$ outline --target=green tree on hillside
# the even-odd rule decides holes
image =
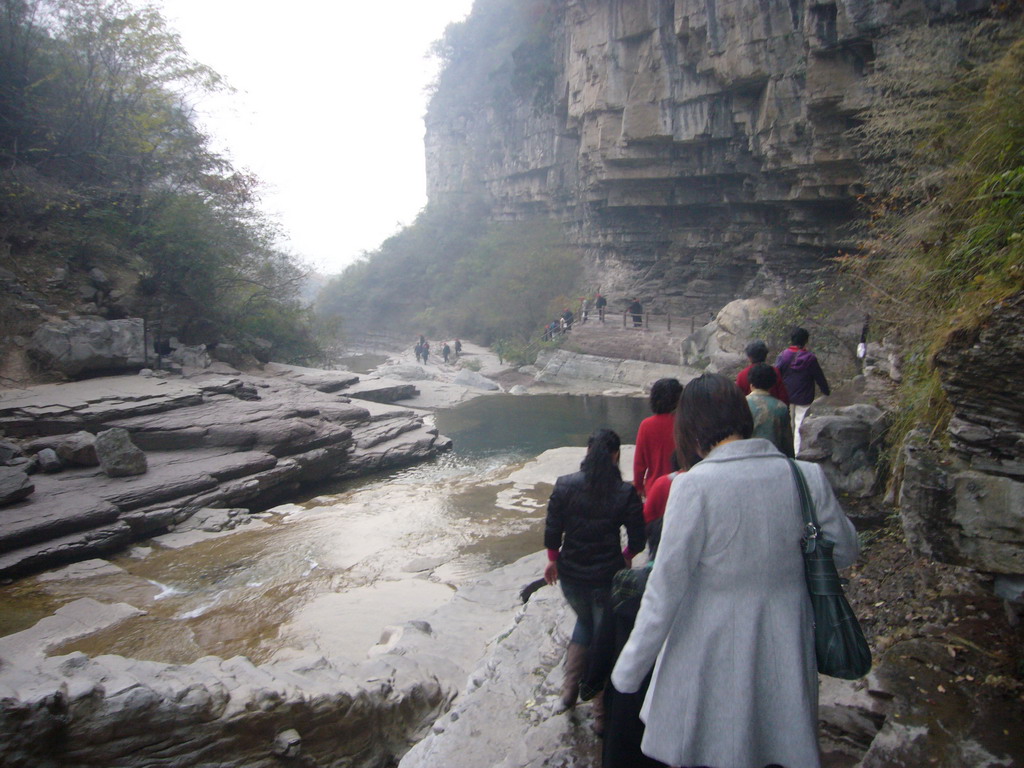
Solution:
[[[263,334],[279,351],[298,359],[315,351],[305,311],[297,299],[303,271],[294,258],[275,247],[276,230],[256,209],[258,184],[209,148],[209,139],[194,123],[191,99],[224,86],[215,72],[191,59],[154,6],[135,7],[126,0],[0,0],[0,244],[17,264],[44,263],[85,270],[98,265],[119,274],[139,276],[140,298],[135,308],[190,343]]]
[[[579,273],[580,260],[574,249],[567,245],[557,224],[548,220],[500,223],[488,223],[482,207],[459,208],[434,205],[424,210],[413,224],[386,241],[380,248],[330,282],[321,293],[317,309],[324,316],[341,316],[349,329],[381,328],[410,333],[463,335],[488,343],[500,337],[527,341],[548,317],[550,303],[559,296],[570,293]]]

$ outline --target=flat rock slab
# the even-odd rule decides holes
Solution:
[[[203,399],[202,387],[183,379],[160,379],[135,376],[97,378],[71,384],[57,384],[43,385],[21,390],[0,390],[0,428],[13,437],[61,434],[109,422],[115,419],[159,412],[201,403]]]
[[[168,549],[179,549],[210,540],[225,537],[241,531],[252,531],[269,528],[269,524],[259,519],[249,518],[235,528],[214,532],[195,529],[174,532],[157,536],[151,539],[152,543]]]
[[[343,390],[360,381],[359,376],[347,371],[333,371],[276,363],[266,363],[263,368],[263,374],[271,376],[278,376],[304,385],[324,393],[332,393]]]
[[[0,509],[0,575],[15,576],[81,557],[101,556],[138,538],[162,532],[201,507],[266,506],[300,486],[334,478],[353,477],[425,459],[450,447],[450,441],[439,437],[429,416],[421,411],[370,402],[354,403],[332,391],[357,381],[352,374],[279,366],[274,377],[228,377],[205,373],[186,380],[128,375],[0,392],[0,428],[16,436],[50,436],[124,429],[134,445],[143,450],[148,471],[125,477],[110,477],[94,467],[69,469],[33,478],[33,495]]]
[[[30,668],[34,664],[43,659],[49,649],[114,625],[128,618],[144,614],[145,612],[124,603],[110,604],[101,603],[91,598],[81,598],[63,606],[52,615],[39,621],[31,628],[0,638],[0,659]]]
[[[101,576],[107,576],[125,573],[123,569],[104,559],[94,558],[69,565],[65,567],[49,571],[39,575],[36,580],[43,582],[86,579]]]

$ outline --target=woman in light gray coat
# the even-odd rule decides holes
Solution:
[[[661,543],[633,631],[614,668],[611,681],[620,692],[635,692],[653,664],[654,674],[640,715],[646,724],[642,752],[671,766],[709,766],[713,768],[761,768],[774,764],[792,768],[819,768],[817,733],[817,676],[810,605],[800,547],[803,525],[796,486],[786,459],[767,439],[748,439],[752,429],[751,415],[741,391],[727,378],[707,374],[687,384],[677,411],[676,437],[680,456],[699,455],[704,459],[673,481],[664,519]],[[842,511],[819,466],[798,461],[810,489],[823,535],[835,541],[834,557],[838,568],[846,567],[855,560],[859,549],[854,528]]]

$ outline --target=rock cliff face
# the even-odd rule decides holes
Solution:
[[[942,373],[943,385],[954,412],[948,429],[951,451],[941,451],[922,434],[912,435],[905,447],[906,469],[901,498],[902,517],[908,539],[916,548],[938,560],[997,574],[997,586],[1009,584],[1013,587],[1005,596],[1021,604],[1024,600],[1024,479],[1024,405],[1013,376],[1024,364],[1024,343],[1020,331],[1024,316],[1024,294],[1019,294],[995,306],[988,318],[973,329],[954,332],[935,358]]]
[[[876,63],[907,55],[886,41],[893,27],[939,23],[985,8],[988,0],[936,1],[847,0],[767,2],[748,0],[546,0],[522,4],[526,29],[503,60],[495,46],[453,53],[427,116],[426,146],[429,196],[433,202],[483,197],[497,217],[553,216],[570,223],[590,259],[592,281],[612,296],[641,295],[650,311],[688,313],[716,310],[735,297],[777,289],[805,279],[844,246],[844,227],[854,215],[862,174],[847,133],[872,97],[864,77]],[[476,17],[484,10],[501,2],[477,3]]]

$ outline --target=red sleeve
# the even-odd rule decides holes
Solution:
[[[634,454],[633,471],[633,484],[639,495],[644,496],[644,478],[649,464],[647,456],[648,447],[647,444],[646,428],[648,425],[646,418],[640,425],[638,430]]]
[[[773,396],[788,406],[790,403],[789,394],[781,374],[778,368],[774,368],[776,375],[776,382],[769,392]]]
[[[736,380],[736,384],[745,395],[750,394],[751,389],[748,378],[750,369],[753,366],[749,366],[738,373]]]
[[[663,516],[667,502],[672,480],[672,475],[664,475],[653,482],[649,492],[643,509],[644,519],[647,524]]]

